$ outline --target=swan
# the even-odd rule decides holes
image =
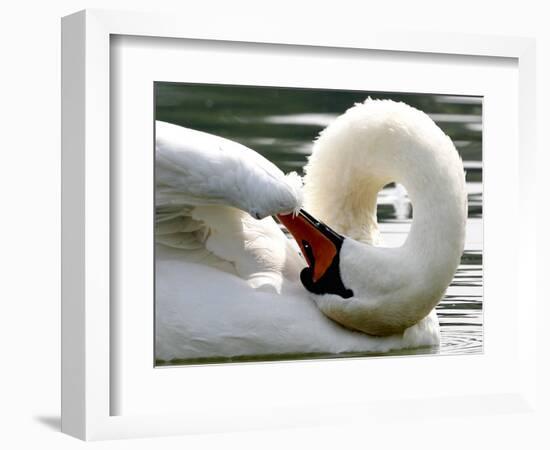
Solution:
[[[249,148],[224,138],[162,122],[156,121],[156,253],[155,356],[159,361],[183,361],[263,355],[377,353],[439,344],[439,328],[435,308],[455,274],[464,248],[467,202],[463,164],[452,142],[426,114],[401,102],[368,99],[355,105],[333,121],[315,141],[302,181],[296,173],[284,174],[276,166]],[[413,206],[413,221],[405,243],[396,249],[381,246],[376,217],[377,193],[391,181],[407,190]],[[273,216],[288,229],[294,240],[287,238]]]

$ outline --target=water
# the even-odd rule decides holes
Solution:
[[[285,172],[294,170],[301,174],[314,139],[325,126],[355,103],[363,101],[366,97],[391,99],[405,102],[426,112],[453,141],[464,162],[468,194],[468,217],[465,250],[459,267],[452,282],[437,309],[441,330],[441,346],[436,348],[394,352],[394,354],[423,354],[427,353],[450,354],[481,353],[483,343],[482,290],[482,101],[479,97],[324,90],[269,88],[159,83],[155,85],[156,101],[156,118],[162,120],[218,135],[237,141],[255,150],[273,162]],[[378,220],[384,245],[396,246],[405,241],[412,219],[412,210],[406,191],[399,186],[389,185],[380,193],[378,201]],[[314,355],[294,355],[291,359],[310,358]]]

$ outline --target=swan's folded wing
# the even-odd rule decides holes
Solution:
[[[211,231],[208,223],[193,218],[192,213],[195,207],[188,205],[180,205],[173,207],[157,208],[155,226],[155,233],[156,251],[155,258],[157,262],[173,260],[199,264],[212,267],[230,273],[237,275],[233,264],[221,258],[207,248],[206,242]]]
[[[269,215],[291,211],[301,206],[301,181],[297,175],[286,176],[275,166],[260,155],[241,145],[219,137],[161,122],[156,122],[156,167],[155,194],[157,259],[174,259],[211,266],[236,275],[246,280],[255,288],[265,286],[279,292],[283,276],[298,274],[303,262],[292,245]],[[259,221],[252,217],[266,217]]]
[[[232,206],[247,212],[257,219],[272,215],[298,210],[302,203],[301,178],[295,173],[285,176],[282,171],[262,156],[250,149],[235,142],[213,135],[158,121],[156,121],[156,207],[176,206],[180,204],[199,205],[215,204]]]
[[[305,264],[294,241],[287,238],[271,217],[260,220],[254,219],[247,214],[235,208],[215,205],[179,207],[171,213],[163,207],[157,214],[157,229],[156,234],[157,252],[156,261],[176,260],[205,265],[233,274],[244,280],[252,287],[279,293],[285,279],[297,279],[298,275]]]

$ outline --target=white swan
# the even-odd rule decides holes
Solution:
[[[156,358],[167,361],[210,357],[357,352],[383,352],[394,349],[433,345],[439,343],[439,329],[434,309],[451,281],[463,251],[467,212],[464,167],[451,141],[427,115],[407,105],[390,101],[369,100],[354,106],[323,131],[315,143],[304,177],[304,209],[297,213],[302,203],[299,179],[295,174],[286,175],[251,149],[221,138],[160,122],[156,124],[157,171],[156,338]],[[406,187],[414,207],[414,219],[405,244],[398,248],[377,247],[376,194],[392,180]],[[286,238],[270,215],[277,215],[298,242],[309,266],[305,264],[294,242]]]

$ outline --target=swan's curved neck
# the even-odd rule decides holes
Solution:
[[[384,304],[383,316],[388,317],[388,309],[394,308],[395,315],[405,316],[402,322],[411,324],[421,319],[436,305],[453,276],[463,251],[466,216],[466,196],[463,166],[451,141],[427,116],[412,108],[386,112],[383,107],[369,116],[371,109],[352,108],[323,133],[315,144],[314,151],[306,168],[305,191],[305,209],[344,235],[353,239],[353,245],[348,245],[348,255],[342,255],[341,262],[350,265],[347,271],[348,286],[376,305]],[[378,192],[389,182],[398,182],[406,188],[413,206],[413,221],[405,244],[397,249],[375,247],[378,235],[376,202]]]
[[[430,159],[426,158],[420,165],[405,168],[395,175],[395,181],[400,182],[406,188],[413,207],[413,221],[404,248],[408,250],[431,260],[432,264],[437,265],[449,259],[454,263],[463,251],[465,224],[467,211],[466,197],[464,193],[464,175],[462,167],[457,157],[459,169],[455,171],[456,163],[447,167],[447,162],[439,160],[437,153],[430,153]]]
[[[439,248],[448,246],[461,247],[463,243],[466,212],[466,203],[463,168],[456,151],[446,136],[442,135],[437,142],[416,142],[413,149],[411,143],[388,137],[384,143],[377,139],[378,148],[371,152],[369,148],[363,149],[361,154],[355,154],[355,158],[341,161],[320,162],[323,151],[314,152],[307,169],[306,180],[306,209],[342,234],[368,244],[378,244],[377,203],[378,192],[391,181],[402,184],[407,191],[413,208],[413,222],[405,245],[408,249],[435,254]],[[332,167],[332,174],[318,174],[321,167]],[[346,150],[339,149],[336,153],[345,154]]]

